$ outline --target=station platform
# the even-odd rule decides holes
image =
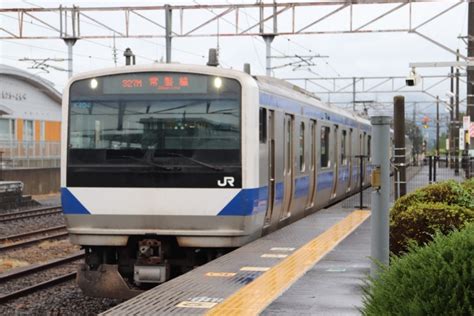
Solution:
[[[269,315],[359,315],[362,304],[362,286],[370,270],[370,216],[370,210],[355,210],[359,197],[356,195],[329,208],[318,211],[282,229],[261,238],[192,271],[154,288],[101,314],[106,315]],[[407,192],[429,183],[426,168],[422,167],[409,177]],[[462,180],[461,176],[455,178],[451,171],[443,174],[438,180],[452,179]],[[370,188],[364,192],[364,204],[370,208]]]
[[[343,208],[339,205],[316,212],[282,229],[261,238],[192,271],[154,288],[103,313],[100,315],[157,315],[170,314],[189,315],[212,314],[218,315],[227,314],[259,314],[318,261],[332,250],[370,216],[370,212]]]

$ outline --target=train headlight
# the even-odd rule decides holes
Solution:
[[[93,78],[95,79],[91,79],[90,84],[90,88],[92,89],[96,89],[98,87],[98,83],[97,79]]]
[[[214,80],[214,87],[218,89],[220,89],[222,86],[222,79],[220,77],[216,77]]]

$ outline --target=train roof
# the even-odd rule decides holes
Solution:
[[[283,97],[294,99],[330,112],[353,119],[362,124],[366,124],[370,125],[370,121],[367,119],[353,112],[342,109],[327,103],[322,102],[318,96],[300,87],[283,80],[272,77],[264,76],[254,76],[260,88],[273,94],[277,94]],[[278,90],[274,88],[278,86]]]

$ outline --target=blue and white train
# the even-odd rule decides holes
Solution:
[[[89,295],[127,298],[135,294],[127,284],[159,283],[299,219],[358,190],[360,176],[357,155],[371,156],[371,127],[369,121],[356,115],[325,104],[308,92],[281,80],[215,67],[175,64],[156,64],[148,66],[129,66],[85,73],[72,78],[63,95],[62,155],[61,170],[62,202],[71,241],[86,249],[86,258],[78,274],[78,284]],[[370,159],[363,169],[367,180]]]

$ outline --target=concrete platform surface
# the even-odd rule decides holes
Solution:
[[[359,309],[362,305],[362,285],[370,270],[370,220],[367,220],[320,261],[267,308],[262,314],[266,316],[279,315],[360,315]]]

